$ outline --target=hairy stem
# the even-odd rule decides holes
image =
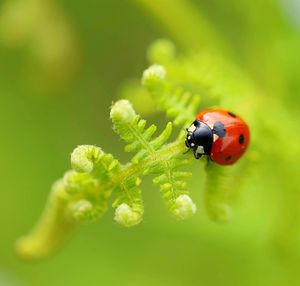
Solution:
[[[186,147],[182,141],[176,141],[167,145],[163,148],[151,154],[143,161],[138,164],[134,164],[130,163],[119,173],[113,176],[109,182],[100,187],[100,188],[96,190],[101,192],[101,189],[109,189],[119,185],[124,179],[129,177],[141,175],[141,171],[145,170],[160,163],[164,163],[172,158],[182,155],[186,151]]]

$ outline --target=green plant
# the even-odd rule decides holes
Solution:
[[[72,170],[66,172],[63,178],[59,180],[53,185],[46,208],[39,222],[29,235],[20,239],[17,244],[18,253],[24,258],[33,259],[44,257],[53,251],[71,232],[76,225],[94,221],[105,213],[110,198],[114,194],[115,221],[126,227],[131,227],[141,222],[144,210],[140,186],[142,175],[155,174],[153,182],[159,186],[168,209],[172,215],[181,220],[188,218],[196,212],[196,207],[189,195],[186,186],[186,180],[193,174],[185,171],[178,171],[180,167],[187,165],[194,161],[192,154],[185,154],[186,148],[184,142],[185,133],[184,129],[194,120],[194,114],[199,110],[200,100],[203,108],[221,104],[227,107],[236,108],[234,103],[239,102],[240,98],[231,98],[230,104],[226,103],[226,96],[235,92],[247,96],[247,92],[238,88],[247,86],[238,72],[231,66],[224,67],[225,63],[219,58],[206,54],[200,54],[187,57],[175,55],[175,49],[172,43],[166,40],[158,40],[149,48],[148,55],[150,62],[154,63],[143,73],[142,84],[152,98],[159,109],[165,112],[171,120],[157,137],[152,138],[157,129],[154,124],[146,128],[146,121],[137,115],[130,102],[124,99],[117,101],[112,105],[110,114],[114,130],[126,143],[125,151],[134,153],[130,163],[123,165],[110,154],[105,153],[101,148],[89,145],[78,146],[71,155]],[[232,167],[221,167],[214,164],[205,158],[200,161],[204,164],[207,175],[207,181],[204,187],[204,200],[208,216],[213,220],[219,222],[229,221],[231,214],[231,210],[228,204],[235,195],[243,176],[238,176],[247,166],[252,156],[248,156]],[[171,143],[167,143],[173,131],[173,125],[177,128],[178,132],[177,138]],[[230,76],[225,76],[224,70],[230,70]],[[214,78],[220,78],[219,85],[214,82]],[[128,93],[140,92],[137,88]],[[238,76],[239,82],[233,82]]]

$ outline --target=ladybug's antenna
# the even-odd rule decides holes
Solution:
[[[190,147],[182,154],[186,154],[192,149]]]

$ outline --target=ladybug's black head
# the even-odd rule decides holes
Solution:
[[[191,126],[187,129],[188,134],[187,132],[185,143],[188,148],[193,150],[194,152],[195,158],[198,159],[203,155],[210,155],[211,150],[213,142],[213,131],[208,125],[201,121],[197,120],[195,120]]]

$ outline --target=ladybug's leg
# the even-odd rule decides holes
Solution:
[[[204,147],[200,145],[198,146],[196,146],[198,147],[194,149],[194,155],[196,159],[200,159],[202,156],[203,155],[205,154]]]
[[[196,152],[194,154],[196,160],[197,158],[197,160],[201,158],[203,154],[201,154]]]

